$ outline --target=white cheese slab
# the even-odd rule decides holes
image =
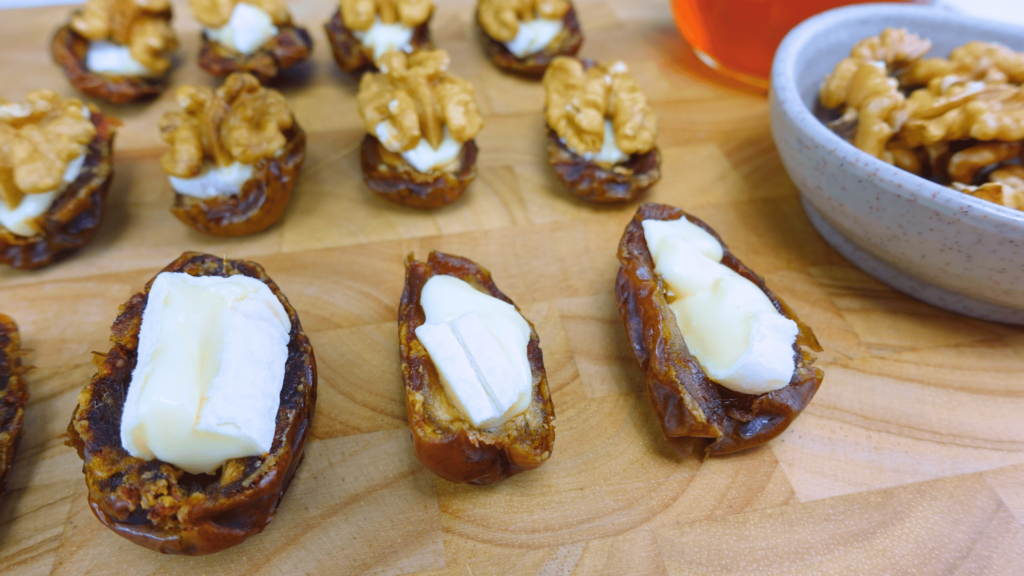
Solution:
[[[228,277],[195,277],[182,273],[159,273],[152,286],[140,327],[138,358],[127,393],[120,430],[123,447],[134,456],[144,459],[158,458],[191,473],[212,473],[228,459],[261,455],[271,450],[292,325],[280,301],[262,281],[239,275]]]
[[[791,381],[795,368],[794,343],[799,330],[796,323],[780,314],[766,295],[759,287],[721,263],[724,251],[720,243],[704,229],[683,218],[675,221],[646,220],[642,222],[648,247],[655,263],[655,271],[668,286],[674,299],[669,305],[675,315],[677,324],[689,350],[712,380],[734,391],[749,394],[762,394],[785,387]]]

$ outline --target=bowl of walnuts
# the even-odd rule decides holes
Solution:
[[[813,17],[792,30],[777,50],[773,66],[770,99],[772,133],[784,165],[800,191],[802,203],[812,224],[835,249],[872,276],[901,291],[944,309],[988,320],[1024,326],[1024,29],[925,6],[877,4],[843,7]]]

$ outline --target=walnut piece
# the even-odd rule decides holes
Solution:
[[[902,169],[919,176],[924,174],[924,168],[929,157],[923,148],[912,149],[903,146],[897,141],[890,141],[886,147],[886,157],[891,159],[892,164]]]
[[[906,99],[899,89],[899,82],[892,76],[896,71],[916,62],[931,48],[931,42],[903,29],[886,28],[880,35],[863,39],[854,46],[848,57],[839,62],[832,73],[824,79],[818,96],[823,106],[831,109],[846,105],[843,117],[850,126],[856,120],[856,127],[852,129],[854,145],[877,158],[892,163],[894,158],[887,145],[905,119],[902,113]]]
[[[989,181],[979,186],[966,185],[959,182],[953,182],[952,187],[961,192],[1014,209],[1024,211],[1024,166],[1010,164],[998,168],[989,174]]]
[[[431,15],[434,7],[433,0],[341,0],[339,4],[343,23],[351,30],[364,31],[369,29],[374,23],[377,16],[383,24],[392,24],[399,23],[408,27],[418,26],[426,22]]]
[[[106,40],[129,47],[132,57],[156,75],[165,73],[171,64],[169,56],[178,46],[177,38],[170,26],[171,8],[168,0],[87,0],[80,11],[73,15],[71,25],[73,30],[90,41]]]
[[[656,118],[639,86],[629,74],[626,65],[619,61],[586,67],[581,60],[570,57],[558,57],[553,60],[543,77],[546,101],[545,116],[548,124],[576,154],[595,153],[601,150],[604,138],[606,117],[612,122],[617,147],[625,154],[643,153],[652,150],[657,132]]]
[[[1000,44],[974,41],[954,49],[948,58],[932,58],[913,62],[901,76],[901,84],[910,87],[927,85],[937,79],[944,79],[949,82],[948,76],[953,75],[959,81],[971,80],[998,83],[1010,82],[1016,84],[1024,83],[1024,53],[1015,52]]]
[[[850,56],[839,62],[832,73],[825,78],[819,93],[819,97],[823,106],[830,109],[836,108],[847,102],[848,97],[854,77],[862,66],[877,63],[881,63],[887,73],[907,65],[921,58],[931,47],[931,42],[903,29],[886,28],[880,35],[863,39],[857,43],[851,51]]]
[[[161,136],[173,148],[161,157],[162,168],[170,175],[183,178],[195,177],[201,173],[206,161],[222,167],[236,163],[253,164],[264,158],[272,157],[285,147],[286,141],[285,131],[292,127],[294,120],[286,101],[279,92],[262,87],[256,78],[247,73],[234,73],[227,77],[221,87],[215,90],[205,87],[181,86],[175,95],[181,110],[166,113],[160,121]]]
[[[1008,176],[1004,176],[1004,180],[990,182],[977,186],[972,186],[954,182],[952,187],[959,191],[981,199],[1014,209],[1024,211],[1024,179],[1019,175],[1015,174]]]
[[[960,140],[970,138],[986,141],[991,140],[1010,141],[1024,139],[1024,91],[1019,87],[1005,84],[989,85],[966,100],[961,104],[934,118],[912,118],[907,120],[900,132],[900,138],[906,146],[914,147],[944,141]]]
[[[70,161],[84,154],[87,146],[96,137],[96,129],[87,115],[85,105],[78,99],[60,97],[52,90],[40,90],[28,93],[26,104],[17,104],[0,99],[0,200],[13,209],[19,205],[24,195],[49,192],[59,188]]]
[[[286,25],[291,22],[291,15],[284,0],[190,0],[190,7],[197,21],[207,28],[220,28],[228,23],[236,5],[242,3],[248,4],[257,8],[268,14],[277,26]]]
[[[499,42],[508,42],[514,39],[519,29],[519,22],[533,20],[538,18],[551,19],[561,19],[568,12],[570,5],[569,0],[481,0],[478,7],[479,20],[485,32]]]
[[[994,170],[989,177],[991,182],[1003,185],[1003,197],[997,200],[988,199],[1014,209],[1024,211],[1024,167],[1017,165],[1007,165]]]
[[[986,142],[969,147],[951,155],[948,166],[948,174],[953,181],[966,184],[970,184],[981,170],[987,166],[1009,160],[1018,156],[1021,151],[1021,142]]]
[[[380,139],[385,148],[396,153],[411,150],[423,137],[436,149],[441,143],[445,125],[454,140],[464,143],[474,138],[484,125],[475,101],[475,90],[470,83],[446,72],[451,58],[444,50],[420,50],[411,55],[396,51],[384,54],[377,63],[381,72],[364,74],[361,79],[357,102],[367,131]]]

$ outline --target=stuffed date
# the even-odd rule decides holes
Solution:
[[[111,330],[111,349],[97,361],[98,372],[81,392],[68,429],[68,443],[82,457],[90,507],[100,521],[116,533],[139,545],[167,554],[203,555],[229,548],[262,531],[271,522],[303,456],[316,402],[317,373],[313,350],[295,310],[259,264],[188,251],[168,266],[122,306]],[[215,402],[227,401],[227,414],[239,423],[227,425],[237,429],[259,414],[254,411],[239,415],[240,410],[250,410],[244,391],[255,387],[263,373],[282,374],[276,412],[271,412],[266,430],[269,449],[259,454],[210,462],[202,439],[182,444],[192,460],[207,458],[205,465],[182,462],[180,466],[155,457],[146,459],[132,455],[145,437],[156,452],[158,437],[174,438],[178,429],[126,428],[132,422],[141,422],[148,412],[140,410],[151,389],[159,391],[160,364],[148,342],[155,342],[171,366],[168,389],[178,400],[156,406],[157,421],[167,427],[173,407],[190,401],[184,390],[193,390],[189,357],[174,353],[178,346],[201,346],[206,333],[192,334],[186,340],[175,336],[167,349],[163,340],[149,340],[147,325],[164,330],[184,321],[210,322],[210,308],[181,309],[156,324],[148,324],[166,300],[168,308],[198,288],[230,284],[245,288],[226,290],[225,294],[247,293],[254,285],[280,317],[271,316],[271,323],[279,323],[280,364],[263,371],[262,350],[278,350],[260,346],[250,333],[239,336],[235,320],[224,324],[225,344],[219,350],[217,380],[224,386],[223,374],[245,373],[245,362],[256,365],[247,378],[232,383],[239,392],[224,399],[216,387],[195,391],[204,402],[199,416],[188,418],[183,425],[198,428]],[[169,285],[171,278],[185,287],[186,292],[160,291],[159,301],[149,296]],[[255,310],[251,301],[242,301],[249,311]]]
[[[533,0],[480,0],[476,13],[476,22],[485,53],[497,67],[505,71],[533,78],[541,77],[557,56],[574,56],[582,46],[583,36],[573,4],[568,0],[539,1]]]
[[[170,24],[172,12],[170,3],[166,0],[112,2],[108,0],[89,0],[73,13],[70,23],[57,30],[51,44],[52,57],[63,69],[72,85],[84,94],[118,105],[155,96],[163,90],[166,78],[172,65],[171,55],[178,46],[178,40]]]
[[[410,53],[420,50],[434,50],[430,35],[429,22],[433,15],[433,2],[429,0],[372,0],[372,4],[361,0],[342,0],[332,17],[325,25],[325,30],[332,47],[335,60],[342,71],[357,78],[367,71],[377,72],[376,60],[386,52],[395,50]]]
[[[446,72],[451,59],[444,50],[418,51],[411,55],[396,51],[386,53],[378,61],[383,72],[368,72],[362,76],[357,100],[367,133],[361,148],[361,160],[365,181],[373,192],[393,202],[421,209],[439,208],[459,199],[476,175],[475,165],[477,150],[474,138],[484,125],[475,101],[475,91],[471,83]]]
[[[203,28],[198,62],[201,68],[215,76],[222,77],[238,72],[253,74],[262,84],[278,80],[283,72],[309,58],[312,50],[312,40],[307,30],[294,24],[289,10],[284,0],[264,0],[257,2],[206,0],[192,0],[191,5],[194,15]]]
[[[112,177],[112,151],[115,128],[120,122],[75,99],[60,97],[49,89],[28,93],[27,104],[16,104],[0,101],[0,108],[17,112],[0,116],[0,147],[7,159],[0,168],[0,262],[21,269],[40,268],[67,257],[92,241],[101,225]]]
[[[666,439],[683,455],[696,451],[706,456],[725,454],[763,444],[782,433],[810,401],[820,384],[824,373],[813,365],[813,352],[821,349],[813,333],[765,284],[763,280],[739,261],[708,225],[674,207],[650,203],[642,205],[626,229],[617,252],[621,265],[615,287],[620,315],[641,371],[645,374],[648,395]]]
[[[571,195],[594,204],[633,201],[660,179],[660,154],[655,144],[656,118],[644,95],[622,61],[604,64],[568,57],[556,58],[543,77],[549,158],[557,177]]]
[[[554,413],[537,334],[512,303],[496,286],[487,271],[470,260],[434,251],[425,262],[415,260],[411,254],[406,260],[406,280],[399,311],[399,343],[409,425],[417,457],[427,468],[448,481],[482,485],[497,482],[521,472],[539,467],[550,457],[554,441]],[[472,358],[479,371],[475,374],[460,373],[458,364],[461,357]],[[487,394],[506,398],[507,404],[491,404]],[[490,344],[490,354],[485,341],[494,339],[502,343],[500,349]],[[454,346],[445,349],[445,333]],[[499,381],[509,387],[498,391]],[[512,351],[503,357],[501,350]]]
[[[259,233],[282,219],[289,203],[305,158],[306,144],[305,134],[294,118],[283,96],[275,90],[264,88],[250,74],[238,73],[228,77],[220,88],[214,90],[204,87],[183,86],[178,89],[178,100],[183,109],[166,113],[160,123],[161,135],[173,148],[160,159],[175,194],[175,199],[171,211],[177,218],[197,231],[220,236],[241,236]]]

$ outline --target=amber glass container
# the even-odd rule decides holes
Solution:
[[[699,59],[718,72],[760,89],[767,89],[772,59],[776,49],[787,32],[803,20],[826,10],[844,5],[866,3],[871,0],[671,0],[677,25]]]

